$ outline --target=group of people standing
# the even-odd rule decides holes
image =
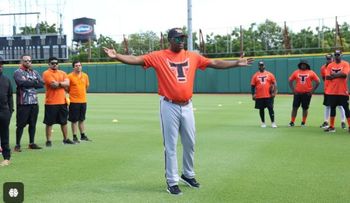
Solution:
[[[59,62],[57,57],[50,57],[48,61],[48,69],[42,73],[42,77],[37,71],[33,69],[31,55],[25,54],[21,56],[19,68],[14,73],[14,78],[16,85],[16,144],[13,151],[22,152],[21,141],[24,129],[28,124],[29,143],[28,148],[35,150],[42,149],[35,141],[36,126],[39,110],[37,90],[41,88],[45,87],[45,110],[44,119],[46,139],[46,147],[52,147],[52,126],[55,124],[60,124],[63,137],[63,144],[75,144],[81,141],[79,140],[89,141],[91,140],[86,136],[84,123],[86,114],[87,104],[86,92],[89,86],[89,78],[87,74],[82,71],[82,64],[78,61],[72,62],[73,71],[67,75],[64,71],[59,70]],[[9,142],[9,127],[11,118],[14,108],[11,83],[9,79],[3,75],[3,68],[4,60],[0,58],[0,122],[0,129],[2,154],[4,159],[0,165],[5,166],[10,164],[11,152]],[[73,141],[68,138],[67,120],[71,121],[73,137]],[[78,127],[80,132],[80,140],[77,137]],[[65,95],[69,93],[69,98]]]
[[[320,127],[324,129],[325,132],[335,132],[334,122],[335,123],[336,108],[339,108],[341,115],[341,128],[346,129],[345,117],[347,120],[348,126],[350,126],[349,95],[348,91],[347,78],[350,71],[350,67],[348,62],[342,59],[342,53],[340,50],[336,50],[333,54],[327,54],[326,57],[327,62],[322,66],[320,72],[322,79],[324,82],[324,98],[323,105],[325,106],[324,117],[324,121]],[[318,87],[320,83],[320,79],[315,72],[311,70],[310,66],[306,59],[301,59],[298,65],[298,69],[291,74],[289,78],[289,86],[293,93],[293,102],[290,122],[288,126],[294,127],[298,109],[301,105],[302,109],[302,116],[301,127],[305,127],[307,118],[309,106],[311,101],[312,95]],[[265,70],[265,65],[263,61],[258,62],[259,67],[259,71],[252,76],[251,85],[252,99],[255,100],[255,108],[259,109],[259,113],[261,121],[261,127],[266,128],[264,108],[268,109],[271,121],[271,127],[276,128],[274,112],[274,98],[277,92],[277,85],[275,77],[271,72]]]
[[[172,195],[182,195],[179,185],[179,180],[192,188],[200,188],[201,184],[197,181],[194,169],[194,160],[196,129],[192,101],[193,88],[196,70],[204,70],[208,67],[222,70],[233,68],[249,66],[255,61],[251,58],[240,58],[236,60],[230,60],[209,59],[195,52],[184,50],[184,43],[187,36],[181,28],[173,28],[168,31],[168,39],[169,45],[168,49],[152,52],[141,56],[125,55],[118,53],[115,49],[104,47],[104,50],[108,57],[126,64],[141,66],[146,69],[151,67],[155,69],[158,81],[158,91],[160,103],[159,114],[164,147],[166,191]],[[86,99],[84,99],[88,85],[88,77],[81,73],[81,62],[73,63],[73,77],[58,69],[58,59],[52,56],[49,60],[49,69],[43,73],[42,79],[36,74],[36,81],[31,83],[34,90],[44,85],[46,87],[45,112],[44,122],[46,126],[47,147],[52,146],[51,137],[52,125],[57,123],[61,125],[64,140],[63,144],[73,144],[76,139],[77,126],[81,131],[81,140],[89,140],[84,133],[84,124],[86,105]],[[335,60],[327,65],[324,78],[327,82],[325,94],[325,106],[330,106],[330,124],[325,130],[329,132],[334,131],[335,106],[343,106],[350,125],[350,116],[348,104],[347,75],[350,71],[349,64],[341,59],[341,51],[334,52]],[[292,74],[289,79],[294,95],[293,108],[290,126],[294,126],[297,110],[301,104],[303,110],[303,118],[302,125],[306,125],[307,111],[312,95],[321,81],[311,69],[307,61],[301,61],[298,65],[299,70]],[[268,108],[273,128],[277,128],[273,108],[274,98],[277,92],[277,83],[273,74],[265,70],[265,64],[261,61],[259,65],[259,72],[254,75],[251,81],[252,98],[256,102],[255,106],[259,111],[262,123],[261,127],[266,127],[264,109]],[[2,68],[0,65],[0,105],[0,120],[1,146],[5,149],[3,165],[9,164],[10,150],[8,144],[8,131],[9,119],[13,111],[13,103],[11,85],[8,79],[1,74]],[[68,120],[72,121],[73,141],[69,140],[67,134],[67,101],[64,96],[67,91],[70,95],[69,116]],[[182,166],[181,176],[179,174],[177,156],[177,142],[180,136],[183,147]],[[22,59],[24,63],[31,63],[30,58]],[[81,91],[85,92],[76,97],[72,95]],[[18,134],[23,130],[24,122],[22,122]],[[32,139],[31,147],[37,146]],[[33,69],[23,68],[28,72]],[[35,132],[35,128],[30,130]]]

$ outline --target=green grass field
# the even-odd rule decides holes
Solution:
[[[73,202],[228,202],[350,202],[350,133],[339,128],[340,124],[339,118],[336,119],[337,132],[332,134],[325,133],[318,127],[323,121],[322,96],[313,96],[306,128],[300,128],[301,110],[299,110],[295,128],[287,127],[290,117],[292,96],[278,95],[275,101],[275,111],[278,129],[271,129],[267,110],[266,117],[269,128],[264,129],[260,128],[260,120],[250,95],[194,95],[193,100],[195,111],[197,131],[195,165],[198,180],[202,186],[199,190],[192,189],[180,183],[180,187],[184,194],[180,196],[172,196],[167,193],[164,175],[164,160],[162,139],[159,121],[159,97],[155,94],[89,94],[88,112],[86,124],[88,136],[94,141],[71,146],[62,145],[62,136],[58,125],[54,125],[53,147],[37,151],[26,150],[28,142],[27,127],[22,139],[23,152],[12,154],[12,162],[10,166],[0,168],[0,183],[9,182],[23,182],[25,187],[25,202]],[[36,138],[38,145],[44,146],[45,140],[43,117],[43,106],[41,103]],[[15,121],[14,116],[11,125],[11,148],[15,146]],[[179,141],[178,150],[180,168],[182,147]],[[43,94],[39,99],[43,102]],[[112,122],[115,118],[119,122]]]

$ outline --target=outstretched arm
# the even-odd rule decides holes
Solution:
[[[124,55],[120,54],[115,51],[115,49],[111,49],[104,47],[103,48],[105,52],[108,56],[109,57],[113,59],[117,60],[123,63],[133,65],[144,65],[144,60],[142,56]]]
[[[233,60],[229,61],[223,60],[211,60],[211,63],[207,65],[209,66],[207,67],[211,67],[217,69],[222,69],[238,67],[243,66],[248,66],[254,62],[254,59],[252,58],[240,58],[237,60]]]

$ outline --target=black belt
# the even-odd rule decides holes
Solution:
[[[185,106],[189,104],[190,100],[184,101],[175,101],[170,99],[166,97],[164,97],[164,100],[168,102],[182,106]]]

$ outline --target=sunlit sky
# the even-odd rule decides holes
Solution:
[[[0,16],[0,35],[12,35],[12,25],[15,24],[17,28],[27,25],[31,25],[35,26],[36,22],[46,21],[50,24],[62,24],[64,34],[68,34],[68,39],[71,40],[73,33],[73,25],[72,20],[76,18],[86,17],[96,19],[95,32],[97,35],[102,34],[113,38],[118,41],[122,38],[123,34],[129,34],[148,31],[153,31],[157,33],[164,32],[173,27],[180,27],[187,26],[187,0],[102,0],[95,1],[79,0],[0,0],[0,14],[8,13],[29,12],[40,12],[40,15],[15,16]],[[241,26],[248,27],[253,23],[262,23],[267,19],[272,20],[282,26],[285,20],[289,27],[296,30],[310,26],[314,28],[321,25],[333,27],[335,23],[335,16],[338,16],[339,23],[346,22],[350,23],[350,4],[348,0],[327,1],[323,0],[296,0],[292,1],[270,0],[247,0],[243,1],[227,0],[192,0],[192,27],[194,32],[202,28],[203,34],[216,33],[220,34],[229,33],[233,28]]]

